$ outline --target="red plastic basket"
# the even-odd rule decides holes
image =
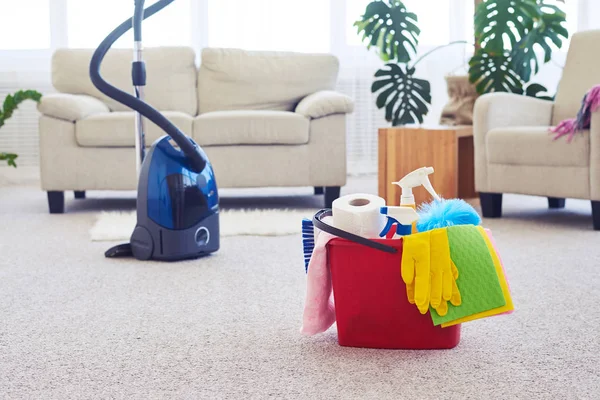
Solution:
[[[331,271],[337,323],[338,341],[341,346],[398,349],[448,349],[456,347],[460,340],[460,325],[445,328],[434,326],[430,314],[421,315],[415,305],[408,303],[406,289],[400,273],[402,250],[402,240],[381,239],[373,241],[395,248],[395,253],[386,252],[344,239],[335,238],[328,243],[328,260]]]

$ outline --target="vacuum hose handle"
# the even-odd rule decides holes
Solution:
[[[206,165],[206,161],[192,141],[183,134],[180,130],[158,111],[146,103],[127,93],[111,85],[103,79],[100,73],[100,66],[107,52],[116,41],[133,26],[135,39],[137,41],[141,40],[141,21],[153,15],[175,0],[159,0],[144,10],[144,0],[135,0],[135,15],[122,23],[109,34],[101,43],[95,51],[91,59],[89,71],[92,82],[96,88],[109,97],[135,110],[154,123],[173,139],[188,159],[192,170],[200,173]]]

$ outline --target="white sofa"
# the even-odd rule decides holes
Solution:
[[[339,68],[338,60],[333,55],[280,52],[252,52],[235,49],[206,48],[202,51],[200,67],[196,66],[194,50],[184,47],[146,48],[144,55],[148,76],[144,99],[164,114],[177,126],[204,148],[213,165],[219,188],[289,186],[313,186],[316,194],[325,192],[325,204],[330,205],[346,182],[346,114],[353,111],[353,101],[347,96],[334,92]],[[92,50],[60,49],[54,53],[52,61],[52,82],[58,93],[46,94],[38,106],[40,113],[40,152],[41,186],[48,194],[50,213],[64,212],[64,191],[75,191],[75,198],[85,198],[85,190],[131,190],[137,188],[135,157],[134,113],[125,106],[103,95],[92,85],[88,71]],[[125,49],[112,49],[104,61],[101,72],[105,79],[121,89],[132,93],[131,74],[132,51]],[[165,133],[146,119],[146,146],[150,145]]]
[[[573,198],[591,200],[594,230],[600,230],[600,111],[593,114],[590,130],[576,134],[572,143],[567,143],[565,138],[553,140],[554,135],[549,133],[549,128],[568,118],[574,118],[581,106],[583,97],[589,89],[600,83],[600,47],[600,30],[577,33],[573,35],[555,101],[548,101],[507,93],[494,93],[481,96],[475,103],[474,116],[474,137],[476,189],[480,195],[483,216],[491,218],[501,217],[502,193],[513,193],[548,197],[549,208],[561,208],[565,206],[565,198]]]

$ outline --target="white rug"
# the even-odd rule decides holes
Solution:
[[[301,233],[301,219],[306,218],[311,218],[317,210],[307,209],[264,209],[244,210],[233,209],[220,211],[220,236],[239,236],[243,235],[258,236],[281,236]],[[99,215],[95,224],[90,230],[91,241],[112,241],[129,240],[136,223],[136,212],[104,212]]]

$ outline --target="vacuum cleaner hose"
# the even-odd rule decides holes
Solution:
[[[90,76],[93,84],[103,93],[109,97],[135,110],[158,126],[174,140],[188,159],[192,170],[200,173],[205,167],[206,161],[194,145],[180,130],[158,111],[146,103],[127,93],[111,85],[103,79],[100,73],[100,67],[103,60],[108,51],[115,42],[135,24],[134,35],[136,41],[141,41],[141,21],[153,15],[175,0],[160,0],[145,9],[143,8],[144,0],[135,0],[135,15],[122,23],[105,38],[94,52],[90,64]]]

